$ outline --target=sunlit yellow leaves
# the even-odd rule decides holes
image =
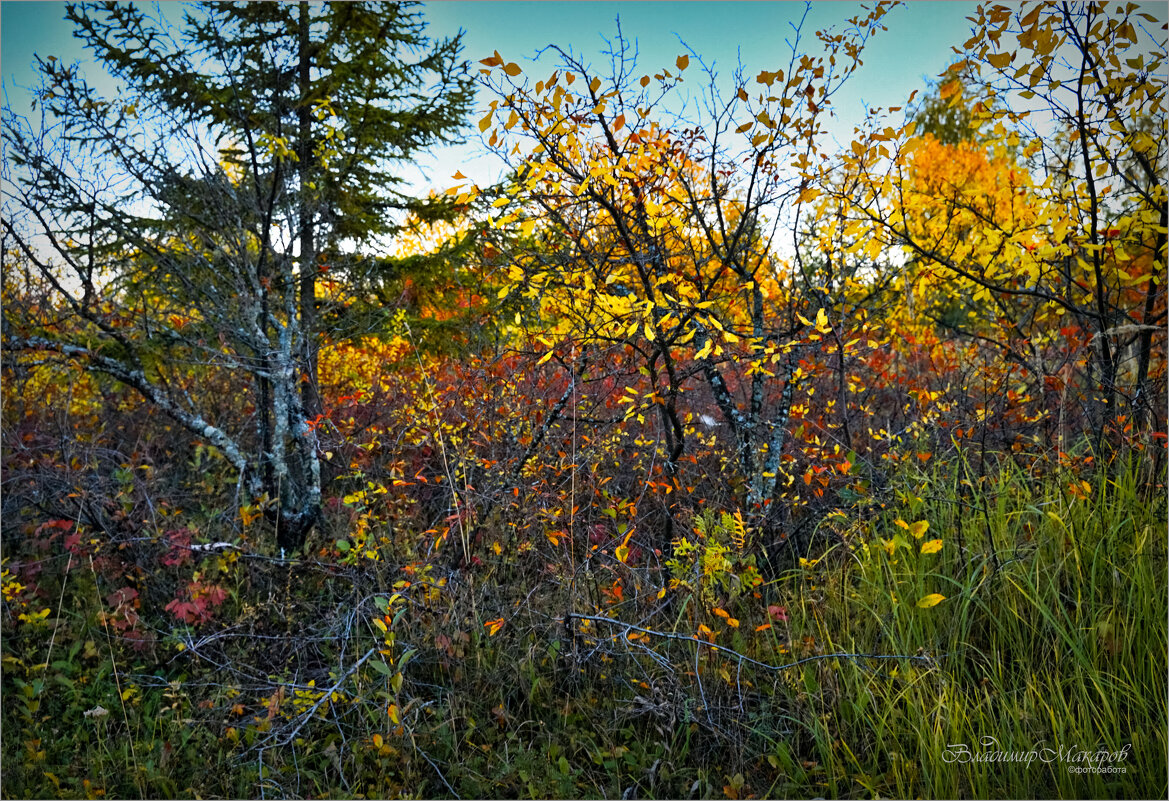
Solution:
[[[801,190],[797,198],[797,203],[809,203],[821,195],[821,190],[809,186]]]
[[[830,328],[827,316],[825,310],[821,307],[817,312],[815,327],[820,333],[825,334],[829,333],[831,329]]]
[[[399,725],[401,721],[399,708],[397,704],[391,703],[387,708],[387,714],[390,719],[395,725]]]
[[[493,55],[481,60],[478,62],[488,67],[493,67],[503,65],[503,60],[498,51],[495,51]]]
[[[601,82],[600,78],[594,78],[589,85],[590,92],[595,93],[599,90],[601,86]]]
[[[503,70],[508,76],[515,77],[521,74],[522,70],[516,63],[510,62],[503,67]]]
[[[931,593],[918,600],[916,604],[918,608],[926,609],[934,607],[946,599],[946,597],[939,593]]]
[[[685,70],[688,66],[689,62],[689,55],[680,55],[676,60],[676,65],[679,71]]]
[[[493,117],[493,112],[490,112],[479,121],[478,126],[480,132],[484,132],[491,126]]]
[[[501,617],[496,619],[485,622],[484,625],[489,636],[494,636],[501,630],[505,623],[504,618]]]
[[[920,554],[931,554],[939,552],[943,548],[943,543],[941,539],[933,539],[922,543],[920,550]]]
[[[901,519],[897,519],[894,524],[908,531],[913,536],[918,539],[922,538],[929,528],[929,522],[925,520],[915,522],[910,524]]]

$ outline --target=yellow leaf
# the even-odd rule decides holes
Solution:
[[[395,704],[390,704],[387,710],[388,715],[392,722],[396,725],[400,723],[400,715],[398,706]]]
[[[537,366],[541,365],[545,363],[551,359],[554,353],[554,350],[550,350],[537,362]]]
[[[797,202],[802,203],[810,202],[821,194],[819,190],[809,187],[801,191],[797,199]]]
[[[594,78],[589,85],[590,91],[594,93],[598,91],[601,85],[601,80],[598,78]]]
[[[830,330],[826,313],[824,309],[820,308],[817,312],[816,327],[821,333],[828,333]]]
[[[373,736],[373,743],[376,748],[380,749],[382,746],[384,741],[382,736],[380,733]]]
[[[907,526],[908,530],[914,537],[919,539],[922,538],[929,528],[929,521],[922,520]]]
[[[480,120],[478,124],[479,130],[484,133],[490,126],[492,122],[492,112],[490,112]]]
[[[488,621],[484,624],[488,631],[489,636],[495,636],[504,624],[504,618],[501,617],[494,620]]]
[[[388,629],[384,621],[380,618],[374,618],[373,622],[383,633],[387,633]]]
[[[738,628],[740,624],[738,620],[732,617],[727,617],[727,624],[734,628]]]
[[[681,71],[686,69],[688,65],[689,61],[688,55],[682,55],[677,58],[676,63],[677,68]]]
[[[923,554],[930,554],[935,553],[941,550],[943,546],[943,541],[940,539],[933,539],[922,544],[920,551]]]
[[[456,180],[467,180],[467,177],[460,171],[455,171],[457,172],[451,177]]]
[[[917,601],[917,607],[924,609],[930,608],[945,600],[945,596],[938,593],[933,593],[923,597]]]
[[[1013,52],[1005,52],[1000,54],[988,55],[987,60],[991,65],[997,69],[1002,69],[1008,66],[1012,61],[1014,54]]]
[[[640,79],[640,86],[644,87],[648,86],[650,82],[650,78],[647,74]]]
[[[518,76],[523,71],[516,63],[512,62],[505,65],[503,69],[506,74],[512,77]]]
[[[630,553],[630,548],[626,545],[620,545],[615,550],[615,555],[618,560],[619,561],[624,564],[626,563]]]
[[[713,609],[714,614],[725,619],[729,619],[730,615],[727,611],[721,608],[717,607]]]

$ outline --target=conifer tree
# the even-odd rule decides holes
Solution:
[[[405,3],[202,4],[187,10],[177,26],[132,4],[69,5],[76,36],[122,86],[116,98],[102,98],[74,67],[43,58],[40,124],[6,107],[3,138],[14,170],[4,197],[6,231],[49,283],[71,318],[69,327],[30,329],[6,311],[6,346],[56,351],[123,382],[221,452],[238,470],[248,498],[266,500],[281,548],[297,548],[320,517],[322,480],[316,432],[309,423],[322,411],[317,381],[317,353],[324,335],[317,286],[328,253],[331,280],[359,282],[370,280],[369,245],[393,236],[405,213],[440,215],[451,210],[405,193],[401,168],[430,146],[456,140],[473,91],[458,39],[429,40],[417,6]],[[191,363],[230,381],[255,411],[248,420],[216,419],[208,400],[182,390],[174,370]]]

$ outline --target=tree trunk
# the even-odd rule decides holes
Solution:
[[[300,195],[298,213],[300,253],[299,274],[299,307],[301,336],[301,395],[305,413],[311,419],[321,414],[324,410],[319,391],[318,368],[318,348],[316,334],[317,316],[315,287],[317,267],[317,257],[314,226],[314,212],[309,185],[312,181],[312,161],[313,157],[311,91],[312,45],[310,39],[309,3],[301,1],[299,21],[299,56],[298,75],[299,105],[297,110],[298,124],[298,171]]]

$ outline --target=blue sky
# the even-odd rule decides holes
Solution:
[[[428,3],[424,10],[432,36],[447,36],[464,29],[465,56],[475,61],[496,51],[526,67],[538,49],[554,42],[602,65],[603,36],[613,36],[618,15],[626,38],[638,40],[641,68],[646,72],[673,65],[676,56],[685,52],[679,38],[725,75],[730,73],[740,57],[749,74],[780,67],[786,62],[784,40],[805,10],[802,2],[562,2],[479,0]],[[843,139],[863,117],[866,106],[900,105],[912,91],[943,69],[953,57],[951,49],[967,39],[974,2],[921,2],[896,8],[886,17],[887,28],[867,48],[863,67],[835,101],[840,120],[833,130]],[[27,88],[36,82],[31,67],[34,55],[54,55],[68,63],[80,59],[87,77],[97,72],[72,37],[61,2],[6,2],[0,4],[0,70],[7,99],[16,108],[27,107]],[[438,152],[427,161],[428,178],[421,173],[409,176],[419,187],[430,183],[444,189],[456,169],[482,182],[491,180],[499,169],[471,144]],[[804,33],[811,41],[817,28],[844,24],[845,19],[861,12],[861,3],[813,2]],[[164,14],[177,19],[179,3],[165,3]]]

